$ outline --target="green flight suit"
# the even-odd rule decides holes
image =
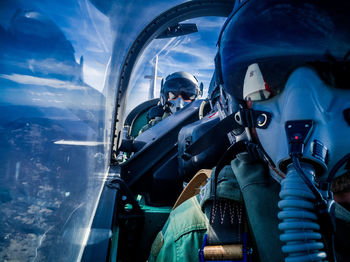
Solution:
[[[278,223],[280,222],[277,218],[280,186],[276,181],[272,179],[266,166],[261,163],[249,163],[238,159],[234,159],[229,166],[224,167],[218,177],[217,198],[225,198],[238,201],[243,197],[247,213],[252,236],[255,243],[254,248],[256,261],[267,262],[280,262],[285,260],[281,251],[282,242],[279,239]],[[209,197],[209,190],[211,181],[210,179],[206,186],[202,189],[200,194],[189,199],[172,211],[163,229],[157,236],[152,246],[149,262],[174,261],[199,261],[198,252],[202,244],[209,225],[208,219],[204,214],[202,210]],[[336,244],[337,261],[349,261],[350,255],[347,248],[350,241],[350,212],[338,204],[336,204],[335,214],[337,226],[342,228],[337,230],[335,236]]]
[[[203,189],[202,189],[200,194],[187,200],[170,213],[170,215],[162,231],[157,236],[152,246],[149,262],[158,261],[156,262],[165,261],[199,261],[198,251],[201,247],[209,225],[208,219],[203,212],[202,209],[210,198],[210,192],[211,178]],[[233,173],[231,166],[225,166],[220,172],[218,178],[218,183],[216,191],[218,198],[223,198],[238,201],[242,201],[239,185]],[[256,165],[260,167],[261,163]],[[257,168],[252,165],[253,169]]]
[[[139,132],[139,135],[155,125],[160,122],[164,119],[171,115],[172,114],[168,112],[164,112],[163,116],[162,117],[158,117],[150,120],[147,124],[142,127]]]
[[[183,203],[170,213],[170,215],[162,231],[159,232],[152,246],[150,255],[148,260],[149,262],[158,261],[177,261],[181,262],[198,261],[198,250],[202,245],[203,241],[208,225],[208,220],[202,211],[199,203],[197,197],[192,197]]]

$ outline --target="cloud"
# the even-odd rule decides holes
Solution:
[[[13,81],[20,84],[34,85],[41,86],[46,86],[60,89],[77,90],[86,90],[86,86],[78,85],[68,81],[64,81],[56,79],[50,78],[45,78],[30,76],[31,75],[12,74],[10,75],[0,74],[0,77],[6,79]]]
[[[64,76],[72,76],[76,75],[79,76],[80,72],[79,65],[73,61],[67,60],[59,60],[55,58],[49,58],[39,59],[41,58],[33,59],[34,58],[29,59],[25,59],[21,56],[15,56],[10,56],[8,60],[6,60],[7,68],[11,69],[12,73],[25,70],[30,71],[34,74],[38,74],[45,75],[52,74]]]
[[[193,73],[193,74],[197,72],[197,78],[200,71],[201,75],[204,75],[204,72],[213,71],[214,69],[214,58],[216,51],[207,47],[200,47],[202,46],[194,47],[187,47],[179,46],[170,52],[168,56],[160,57],[158,66],[159,74],[167,75],[175,71],[187,71]],[[211,76],[206,77],[210,78]]]
[[[23,67],[28,67],[34,72],[38,72],[46,74],[57,74],[70,76],[71,75],[80,73],[78,67],[73,63],[66,63],[71,61],[61,61],[54,58],[48,58],[46,59],[31,59],[27,60],[27,63],[23,64],[24,63],[21,64],[25,66]]]
[[[110,24],[109,19],[93,6],[89,1],[85,0],[81,0],[76,3],[79,5],[79,13],[74,16],[69,16],[67,21],[69,25],[62,28],[64,32],[67,37],[72,43],[75,50],[78,55],[82,54],[86,54],[86,51],[100,53],[105,54],[110,53],[112,41],[112,36]]]
[[[85,62],[83,68],[83,72],[84,82],[101,92],[102,92],[104,83],[106,65],[104,65],[93,61],[91,62]]]
[[[221,28],[221,27],[224,23],[226,19],[225,17],[212,17],[211,19],[203,18],[199,18],[187,20],[186,22],[190,22],[194,21],[197,25],[199,31],[211,31],[214,29],[216,30]]]
[[[79,146],[95,146],[104,145],[104,142],[94,141],[82,141],[66,140],[62,139],[62,140],[55,141],[54,144],[66,145]]]
[[[29,91],[29,94],[33,96],[42,96],[57,97],[61,97],[65,95],[63,94],[58,93],[46,92],[37,92]]]
[[[153,61],[154,55],[159,54],[158,73],[165,76],[175,71],[186,71],[190,72],[201,70],[212,70],[214,67],[213,59],[216,52],[216,48],[211,47],[200,41],[200,37],[196,36],[173,38],[169,40],[155,40],[144,53],[135,71],[141,74],[145,72],[147,67],[154,64],[145,65],[146,61]],[[152,69],[148,69],[147,74]]]
[[[104,15],[92,5],[90,1],[86,0],[83,0],[90,19],[92,25],[97,35],[97,37],[93,35],[89,31],[89,39],[92,36],[95,43],[99,43],[103,47],[103,51],[107,53],[111,50],[110,47],[110,43],[112,43],[112,36],[109,22],[108,18]]]

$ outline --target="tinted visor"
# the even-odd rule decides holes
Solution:
[[[350,48],[350,1],[304,1],[296,0],[284,2],[271,0],[261,1],[255,1],[251,0],[234,14],[222,34],[220,41],[220,52],[222,75],[225,89],[230,94],[238,99],[243,98],[242,90],[244,79],[248,66],[254,63],[258,63],[262,74],[273,95],[278,94],[283,88],[290,73],[298,67],[314,61],[329,62],[329,53],[335,60],[342,61]]]
[[[180,92],[175,92],[169,91],[166,95],[168,99],[172,100],[175,99],[181,95],[181,97],[185,100],[193,100],[197,97],[195,96],[197,95],[193,94],[189,96],[189,94],[188,93]]]
[[[192,100],[196,98],[198,94],[198,87],[191,81],[187,79],[183,78],[174,78],[176,79],[171,79],[165,82],[162,88],[162,91],[164,95],[165,95],[167,99],[174,99],[181,95],[184,100]]]

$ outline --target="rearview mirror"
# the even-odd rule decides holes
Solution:
[[[197,25],[193,23],[180,23],[182,24],[177,24],[173,26],[169,27],[164,31],[157,36],[156,39],[168,38],[181,36],[194,33],[199,31],[198,30]]]

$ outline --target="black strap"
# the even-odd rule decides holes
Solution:
[[[211,189],[210,198],[215,201],[216,197],[216,189],[218,176],[220,172],[223,168],[226,165],[235,158],[238,154],[246,151],[247,149],[247,142],[245,141],[240,141],[230,146],[227,150],[223,155],[217,164],[216,169],[215,167],[214,180],[211,184]]]
[[[256,110],[252,109],[242,108],[241,110],[240,108],[240,113],[241,119],[243,126],[250,128],[254,127],[255,128],[266,129],[268,126],[271,120],[271,113],[264,111]]]
[[[238,154],[246,151],[250,147],[248,142],[244,141],[239,141],[228,148],[217,164],[211,183],[209,203],[204,210],[209,220],[210,225],[207,241],[209,245],[226,244],[232,244],[243,243],[243,237],[245,218],[244,220],[245,213],[243,209],[243,203],[238,201],[223,199],[216,199],[216,193],[218,176],[222,169],[234,159]]]
[[[212,127],[209,131],[204,134],[196,141],[186,149],[184,153],[181,157],[185,160],[189,160],[192,156],[197,155],[205,150],[210,147],[213,143],[213,138],[221,136],[225,136],[231,131],[245,127],[254,127],[266,129],[269,124],[271,119],[271,114],[267,112],[250,109],[241,109],[240,114],[243,125],[238,124],[236,121],[236,114],[234,113],[228,116]]]
[[[246,222],[244,207],[242,202],[231,200],[226,199],[222,199],[215,202],[211,201],[205,205],[204,211],[209,221],[210,225],[207,231],[207,245],[218,245],[239,244],[243,242],[243,238],[242,236],[245,229],[244,223]],[[213,209],[215,211],[213,214]]]

